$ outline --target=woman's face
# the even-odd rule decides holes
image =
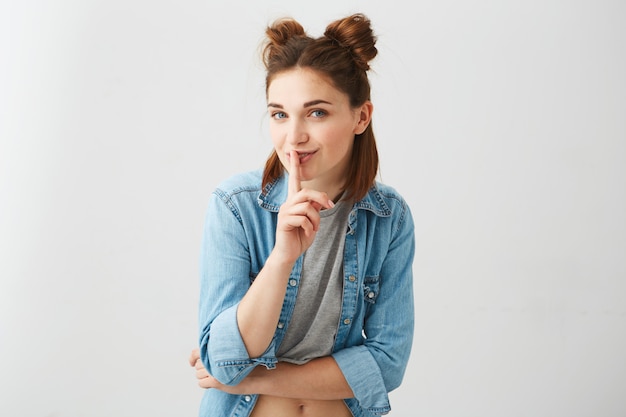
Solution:
[[[369,101],[356,110],[350,107],[348,96],[336,88],[324,77],[312,70],[297,68],[280,73],[274,77],[268,88],[268,110],[270,117],[270,133],[274,147],[285,169],[290,170],[290,151],[298,152],[300,163],[300,176],[304,187],[326,192],[333,198],[342,190],[350,160],[355,135],[363,132],[369,123],[371,116],[372,106]]]

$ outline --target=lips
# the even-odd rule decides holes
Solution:
[[[311,158],[309,157],[315,154],[315,150],[314,152],[306,152],[296,151],[296,152],[298,155],[300,162],[307,162],[305,161]]]

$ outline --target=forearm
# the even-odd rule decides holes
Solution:
[[[264,266],[238,306],[237,317],[239,330],[250,357],[257,358],[265,352],[275,333],[282,307],[290,273],[296,261],[313,242],[320,223],[319,211],[323,208],[332,208],[334,204],[326,193],[301,187],[299,157],[298,152],[291,150],[290,157],[289,181],[287,199],[280,207],[277,220],[275,245]]]
[[[278,363],[275,369],[267,369],[263,367],[256,367],[238,386],[224,387],[224,389],[236,394],[261,394],[289,398],[296,398],[318,400],[332,400],[352,398],[354,395],[333,357],[324,357],[316,359],[302,365],[298,365],[282,362]]]
[[[255,358],[263,354],[273,338],[280,315],[285,295],[287,281],[294,262],[285,262],[275,256],[270,255],[266,263],[241,301],[237,310],[237,322],[240,333],[250,357]]]

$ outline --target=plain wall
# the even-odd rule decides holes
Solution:
[[[417,246],[415,273],[416,327],[414,348],[403,386],[391,394],[393,417],[623,417],[626,413],[626,140],[626,4],[619,1],[344,1],[185,1],[111,0],[1,1],[0,5],[0,416],[86,417],[197,416],[201,391],[186,360],[197,339],[198,258],[203,216],[209,194],[217,182],[236,172],[261,167],[270,149],[264,102],[264,75],[257,50],[266,25],[276,17],[294,16],[316,37],[330,21],[358,11],[368,14],[379,37],[379,56],[372,64],[374,123],[381,155],[381,180],[396,187],[410,202],[416,224]]]

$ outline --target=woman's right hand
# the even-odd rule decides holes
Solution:
[[[278,221],[276,233],[275,254],[281,256],[285,262],[294,262],[312,244],[320,223],[320,217],[319,213],[322,208],[332,208],[334,204],[325,192],[302,188],[300,176],[300,163],[298,153],[292,150],[290,154],[290,167],[287,200],[281,205],[278,215]]]
[[[290,157],[290,167],[287,199],[279,208],[275,245],[263,267],[239,304],[237,310],[237,322],[240,334],[250,357],[257,358],[266,351],[273,338],[279,320],[291,271],[296,260],[313,242],[320,223],[319,211],[323,208],[329,208],[334,205],[326,193],[301,187],[300,166],[297,152],[292,151]]]

